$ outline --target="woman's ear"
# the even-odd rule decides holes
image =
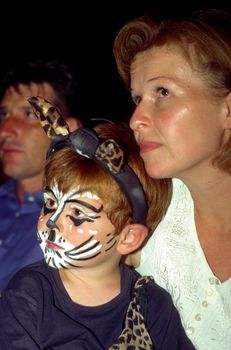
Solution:
[[[129,224],[122,230],[117,246],[117,251],[122,255],[127,255],[141,247],[141,246],[148,234],[148,228],[145,226],[141,224]]]
[[[225,118],[226,116],[225,121],[225,129],[231,129],[231,92],[225,97],[226,105],[226,113]]]
[[[68,125],[70,132],[72,132],[76,130],[81,127],[82,127],[82,123],[78,118],[70,116],[69,115],[66,119],[65,118],[66,122]]]

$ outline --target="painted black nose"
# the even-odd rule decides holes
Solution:
[[[48,239],[50,242],[54,242],[55,240],[55,238],[56,234],[54,230],[52,229],[49,234]]]
[[[58,228],[55,222],[49,219],[46,224],[47,227],[51,229],[53,229]]]

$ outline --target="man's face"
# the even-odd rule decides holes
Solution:
[[[19,91],[12,87],[7,90],[0,104],[0,157],[4,173],[10,177],[20,180],[42,176],[47,149],[50,141],[42,129],[39,122],[33,113],[30,104],[26,101],[25,97],[34,96],[41,96],[54,103],[57,98],[53,89],[48,83],[38,84],[33,84],[27,85],[19,85]]]

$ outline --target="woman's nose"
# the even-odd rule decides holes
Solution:
[[[139,131],[139,130],[147,125],[146,119],[138,109],[139,108],[136,108],[130,120],[130,128],[134,131]]]

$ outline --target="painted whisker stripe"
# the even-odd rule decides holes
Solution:
[[[89,249],[86,251],[80,254],[76,253],[76,255],[71,254],[71,255],[67,252],[65,253],[66,257],[67,257],[73,260],[78,260],[82,258],[83,257],[89,256],[96,252],[98,252],[102,247],[103,246],[98,244],[96,245],[98,246],[93,249]]]
[[[118,241],[113,242],[113,243],[109,248],[105,249],[105,251],[109,251],[116,243]]]
[[[89,242],[93,239],[93,236],[90,237],[90,238],[81,244],[73,248],[69,251],[71,253],[77,251],[83,247],[85,247],[88,243]],[[94,241],[95,243],[95,240]]]
[[[76,267],[79,268],[83,268],[83,266],[78,266],[80,265],[71,264],[70,262],[66,262],[65,260],[65,263],[69,266],[76,268]],[[66,268],[67,268],[67,267],[66,266]]]
[[[60,251],[55,250],[56,255],[58,255],[61,259],[62,255],[58,252]]]
[[[61,268],[65,268],[66,269],[67,268],[65,264],[64,266],[61,262],[59,265]],[[66,263],[67,263],[67,262],[66,261]]]
[[[89,249],[93,249],[94,248],[100,244],[100,242],[96,240],[92,240],[94,241],[87,243],[83,246],[80,248],[77,247],[69,252],[68,253],[69,257],[70,256],[80,253],[83,253],[89,250]],[[66,254],[66,253],[67,252],[63,253]]]
[[[83,261],[88,260],[94,258],[100,254],[102,253],[100,252],[98,252],[98,253],[92,256],[85,258],[71,259],[74,260]]]
[[[112,237],[109,241],[105,242],[108,244],[112,241],[115,240],[115,237]]]

